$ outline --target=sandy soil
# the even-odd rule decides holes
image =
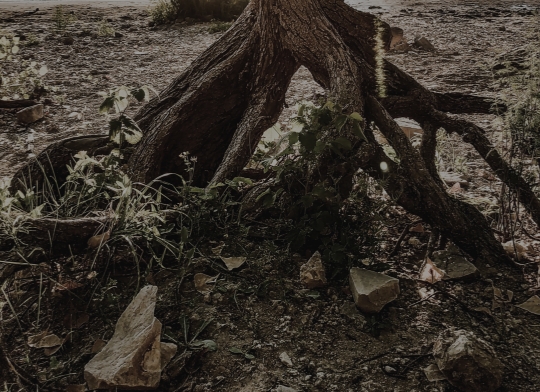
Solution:
[[[483,278],[472,282],[447,283],[445,287],[451,295],[438,295],[419,304],[418,285],[414,279],[418,271],[419,254],[428,239],[424,234],[409,234],[420,241],[405,241],[393,273],[402,280],[402,295],[377,318],[364,319],[352,316],[347,306],[351,303],[344,282],[335,282],[317,298],[311,298],[299,287],[298,268],[305,258],[292,261],[258,259],[255,251],[245,270],[236,275],[226,275],[220,283],[222,290],[207,304],[193,289],[190,300],[173,307],[158,304],[157,315],[166,327],[176,328],[180,312],[187,314],[193,323],[212,318],[214,322],[204,333],[204,338],[216,340],[219,350],[203,358],[186,358],[189,366],[180,379],[163,385],[162,391],[266,391],[284,385],[303,391],[361,391],[372,392],[454,391],[445,381],[429,383],[421,369],[433,362],[427,353],[438,333],[451,326],[473,330],[495,347],[506,368],[503,391],[538,391],[540,383],[540,339],[538,333],[538,317],[514,308],[539,290],[536,271],[507,268],[488,268]],[[13,17],[13,21],[2,24],[2,31],[36,36],[43,42],[37,47],[23,47],[19,57],[48,65],[50,70],[45,79],[45,85],[57,87],[58,91],[50,95],[44,120],[25,128],[15,123],[15,111],[0,111],[0,177],[9,175],[51,142],[69,136],[106,132],[106,119],[96,112],[101,99],[96,93],[121,85],[149,84],[159,90],[220,36],[207,33],[208,24],[175,24],[156,29],[148,27],[147,1],[61,2],[79,18],[70,29],[75,38],[73,45],[65,45],[51,27],[51,8],[57,1],[35,2],[4,2],[0,1],[0,10]],[[475,1],[354,1],[355,6],[376,12],[392,25],[402,27],[409,42],[418,34],[428,38],[438,50],[432,53],[419,50],[387,54],[389,58],[431,89],[442,92],[459,91],[496,97],[500,90],[499,82],[493,78],[490,68],[498,55],[525,45],[531,25],[539,21],[520,5],[540,6],[539,1]],[[94,339],[110,337],[119,309],[114,307],[105,311],[107,319],[95,317],[76,334],[77,342],[56,355],[66,366],[64,383],[81,383],[81,367],[88,359]],[[467,173],[471,185],[465,197],[495,199],[497,183],[480,174],[487,169],[477,156],[453,138],[447,146],[467,158]],[[304,68],[295,77],[287,96],[287,108],[279,122],[286,127],[296,101],[313,98],[322,92]],[[80,30],[95,31],[102,18],[108,18],[122,38],[80,37]],[[500,136],[500,123],[494,115],[468,116],[485,128],[494,139]],[[494,289],[511,290],[514,298],[493,309]],[[246,290],[268,280],[270,289],[265,297]],[[193,271],[216,275],[215,265],[201,261]],[[49,309],[43,318],[61,334],[54,311]],[[256,355],[252,361],[230,353],[233,346]],[[14,333],[13,350],[23,356],[23,337]],[[294,365],[288,369],[279,361],[279,354],[286,351],[292,359]],[[33,351],[35,366],[48,367],[48,359]],[[403,378],[393,377],[383,370],[386,365],[405,372]],[[173,285],[166,275],[155,280],[165,292]],[[27,17],[18,17],[17,13],[39,6],[41,12]],[[399,235],[398,228],[389,229],[389,237]],[[128,278],[120,278],[126,285],[134,283]]]

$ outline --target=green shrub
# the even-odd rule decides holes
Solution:
[[[213,24],[212,24],[208,30],[210,34],[218,33],[222,33],[228,30],[232,25],[232,23],[222,22],[217,22]]]
[[[161,24],[180,19],[191,18],[200,20],[210,18],[225,21],[229,21],[240,15],[249,2],[249,0],[159,0],[155,7],[152,9],[151,14],[153,21],[157,24]]]

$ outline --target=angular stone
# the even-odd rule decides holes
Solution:
[[[160,339],[162,324],[153,316],[156,303],[157,286],[145,286],[125,310],[119,319],[113,336],[104,348],[89,361],[84,370],[84,376],[90,390],[99,389],[153,389],[159,386],[163,364],[173,357],[175,349],[169,344],[161,344]]]
[[[427,379],[431,382],[435,382],[439,381],[446,380],[446,378],[442,372],[440,370],[436,364],[432,364],[427,367],[423,369],[424,373],[425,374]]]
[[[29,124],[39,120],[44,117],[43,108],[43,104],[39,104],[29,107],[25,108],[17,112],[17,120],[21,123],[25,124]]]
[[[445,331],[439,336],[434,345],[433,354],[436,362],[440,370],[446,377],[450,384],[461,390],[469,392],[492,392],[498,389],[502,383],[503,373],[503,366],[497,357],[493,348],[485,341],[476,337],[473,333],[463,330],[454,330],[450,329]]]
[[[444,273],[443,279],[448,280],[474,278],[480,275],[477,268],[464,257],[461,254],[458,248],[452,245],[446,250],[438,251],[433,253],[433,264]]]
[[[322,262],[320,252],[315,252],[308,262],[302,265],[300,269],[300,279],[303,285],[307,288],[312,289],[325,286],[327,283],[324,266]]]
[[[462,176],[456,173],[444,172],[440,172],[439,175],[441,179],[442,180],[451,188],[454,184],[459,183],[462,188],[468,188],[469,184],[469,182]]]
[[[420,37],[416,37],[414,42],[416,46],[417,46],[426,51],[435,51],[435,48],[431,42],[426,38],[422,36],[418,36]]]
[[[388,303],[396,299],[400,293],[399,280],[370,270],[358,268],[352,268],[350,271],[349,283],[354,300],[360,310],[367,313],[378,313]]]
[[[288,367],[292,367],[293,365],[292,361],[290,357],[286,352],[282,352],[279,357],[280,361],[285,365]]]

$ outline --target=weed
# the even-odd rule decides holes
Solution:
[[[103,37],[114,37],[115,35],[115,30],[112,25],[110,25],[106,19],[103,19],[100,23],[97,28],[97,32],[98,36]]]
[[[222,22],[216,22],[209,27],[208,32],[212,34],[217,33],[222,33],[228,30],[232,25],[232,23]]]
[[[54,11],[52,19],[56,31],[61,34],[65,33],[66,29],[76,20],[76,16],[72,13],[67,12],[62,4],[54,7]]]
[[[34,46],[38,46],[41,44],[41,40],[34,34],[29,34],[25,42],[24,43],[25,46],[30,47]]]
[[[40,64],[36,62],[19,61],[16,57],[20,50],[20,41],[18,36],[10,38],[7,36],[0,37],[0,62],[6,61],[6,70],[0,66],[0,99],[4,100],[15,99],[28,99],[37,90],[42,89],[44,85],[43,78],[48,72],[48,68],[44,64]]]
[[[268,147],[270,152],[259,152],[255,158],[267,170],[275,172],[274,183],[257,196],[256,201],[265,209],[281,218],[280,225],[292,251],[309,250],[308,254],[320,250],[326,262],[333,267],[334,274],[343,273],[351,266],[362,260],[371,260],[378,242],[377,236],[381,226],[381,213],[387,204],[381,199],[377,200],[371,196],[379,193],[364,173],[357,173],[351,178],[341,170],[346,165],[348,152],[352,150],[352,140],[342,136],[334,138],[335,134],[363,136],[360,124],[362,120],[358,113],[347,115],[342,113],[340,108],[330,103],[319,106],[301,106],[292,131],[288,133]],[[326,164],[326,175],[322,178],[317,171],[322,159],[338,156],[343,160],[339,165]],[[330,158],[329,162],[336,161]]]

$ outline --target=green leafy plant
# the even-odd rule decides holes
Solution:
[[[292,250],[308,249],[312,252],[319,249],[326,260],[333,265],[335,274],[362,259],[370,258],[377,243],[377,234],[380,229],[381,213],[387,204],[370,196],[377,193],[375,185],[362,173],[357,173],[350,179],[342,169],[349,159],[348,155],[353,149],[353,144],[365,139],[362,129],[363,120],[358,113],[346,114],[336,105],[328,102],[319,106],[301,105],[292,130],[277,141],[265,146],[267,151],[259,151],[255,158],[262,167],[275,173],[273,184],[258,195],[256,200],[262,208],[281,215],[286,236]],[[325,162],[324,176],[317,170]]]
[[[97,93],[105,99],[99,109],[100,113],[107,115],[113,108],[118,117],[110,119],[109,126],[109,135],[112,141],[119,145],[120,147],[124,146],[126,142],[133,145],[139,142],[142,136],[142,132],[139,128],[135,121],[125,113],[128,108],[131,100],[135,100],[139,102],[149,101],[150,97],[150,90],[152,90],[157,94],[151,87],[145,86],[138,88],[130,88],[125,86],[121,86],[108,92],[103,92]]]

